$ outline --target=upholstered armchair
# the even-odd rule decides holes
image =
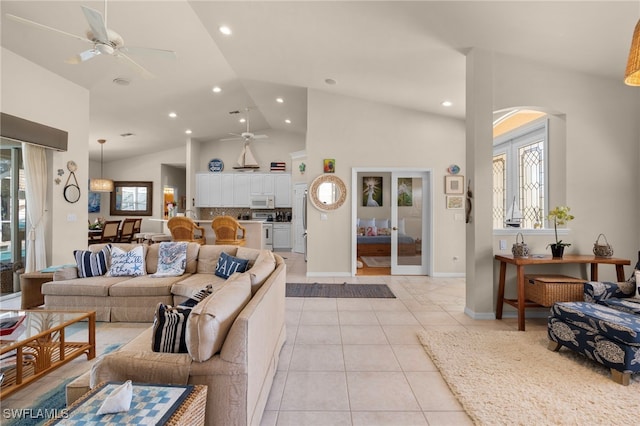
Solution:
[[[246,230],[239,223],[236,219],[230,216],[216,216],[212,222],[212,228],[216,237],[216,245],[231,245],[244,246],[246,242],[245,234]],[[241,235],[237,236],[240,231]]]
[[[206,244],[205,229],[197,225],[192,219],[185,217],[173,217],[168,221],[167,225],[171,233],[172,239],[174,241],[182,241],[197,242],[200,244]]]

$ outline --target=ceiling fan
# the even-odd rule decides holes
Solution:
[[[246,131],[240,134],[234,133],[229,133],[236,137],[230,138],[225,138],[219,140],[221,141],[241,140],[245,142],[249,142],[255,139],[267,139],[269,136],[262,134],[255,134],[250,132],[249,121],[249,112],[250,108],[244,108],[245,113]],[[240,114],[239,109],[234,111],[230,111],[229,114]]]
[[[151,73],[131,58],[128,53],[140,54],[145,53],[151,53],[175,59],[175,52],[170,50],[142,47],[125,46],[123,38],[116,32],[107,28],[107,1],[105,0],[105,4],[104,17],[99,11],[82,5],[81,8],[90,28],[86,33],[86,37],[80,36],[11,14],[6,14],[7,18],[11,19],[15,21],[42,29],[55,32],[94,45],[91,49],[81,52],[64,61],[71,64],[78,64],[89,60],[99,55],[110,55],[124,60],[135,70],[143,76],[147,78],[154,77]]]

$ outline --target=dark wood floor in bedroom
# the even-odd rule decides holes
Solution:
[[[359,256],[357,260],[363,263],[363,267],[357,269],[356,276],[374,276],[391,275],[391,267],[369,267],[365,264]]]

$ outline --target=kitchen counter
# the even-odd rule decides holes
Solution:
[[[237,220],[246,230],[246,242],[245,247],[260,249],[263,247],[263,242],[262,221],[252,220]],[[203,219],[193,219],[197,224],[205,229],[206,245],[215,245],[215,235],[211,226],[212,220],[210,219],[205,220]],[[169,221],[166,219],[150,219],[148,220],[162,223],[163,230],[162,232],[170,235],[170,232],[165,224]]]

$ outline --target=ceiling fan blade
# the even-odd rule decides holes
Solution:
[[[102,14],[98,11],[94,9],[85,6],[81,6],[83,12],[86,18],[91,29],[91,31],[95,39],[103,43],[108,43],[109,41],[107,30]]]
[[[73,34],[51,27],[42,24],[23,18],[10,14],[6,14],[7,18],[22,23],[46,30],[56,32],[63,35],[74,38],[84,42],[91,43],[93,42],[85,37]]]
[[[120,47],[120,51],[131,54],[138,55],[155,55],[165,57],[169,59],[177,59],[176,51],[161,49],[145,47],[130,46],[126,46],[121,48]]]
[[[252,139],[267,139],[268,137],[268,136],[263,134],[259,134],[257,135],[253,135]]]
[[[84,62],[93,58],[101,54],[100,53],[97,49],[91,49],[83,52],[81,52],[65,60],[66,63],[71,64],[78,64]]]
[[[121,58],[127,61],[129,65],[143,77],[143,78],[150,79],[154,78],[154,75],[146,69],[124,53],[120,51],[116,51],[118,52],[114,55],[118,58]]]

